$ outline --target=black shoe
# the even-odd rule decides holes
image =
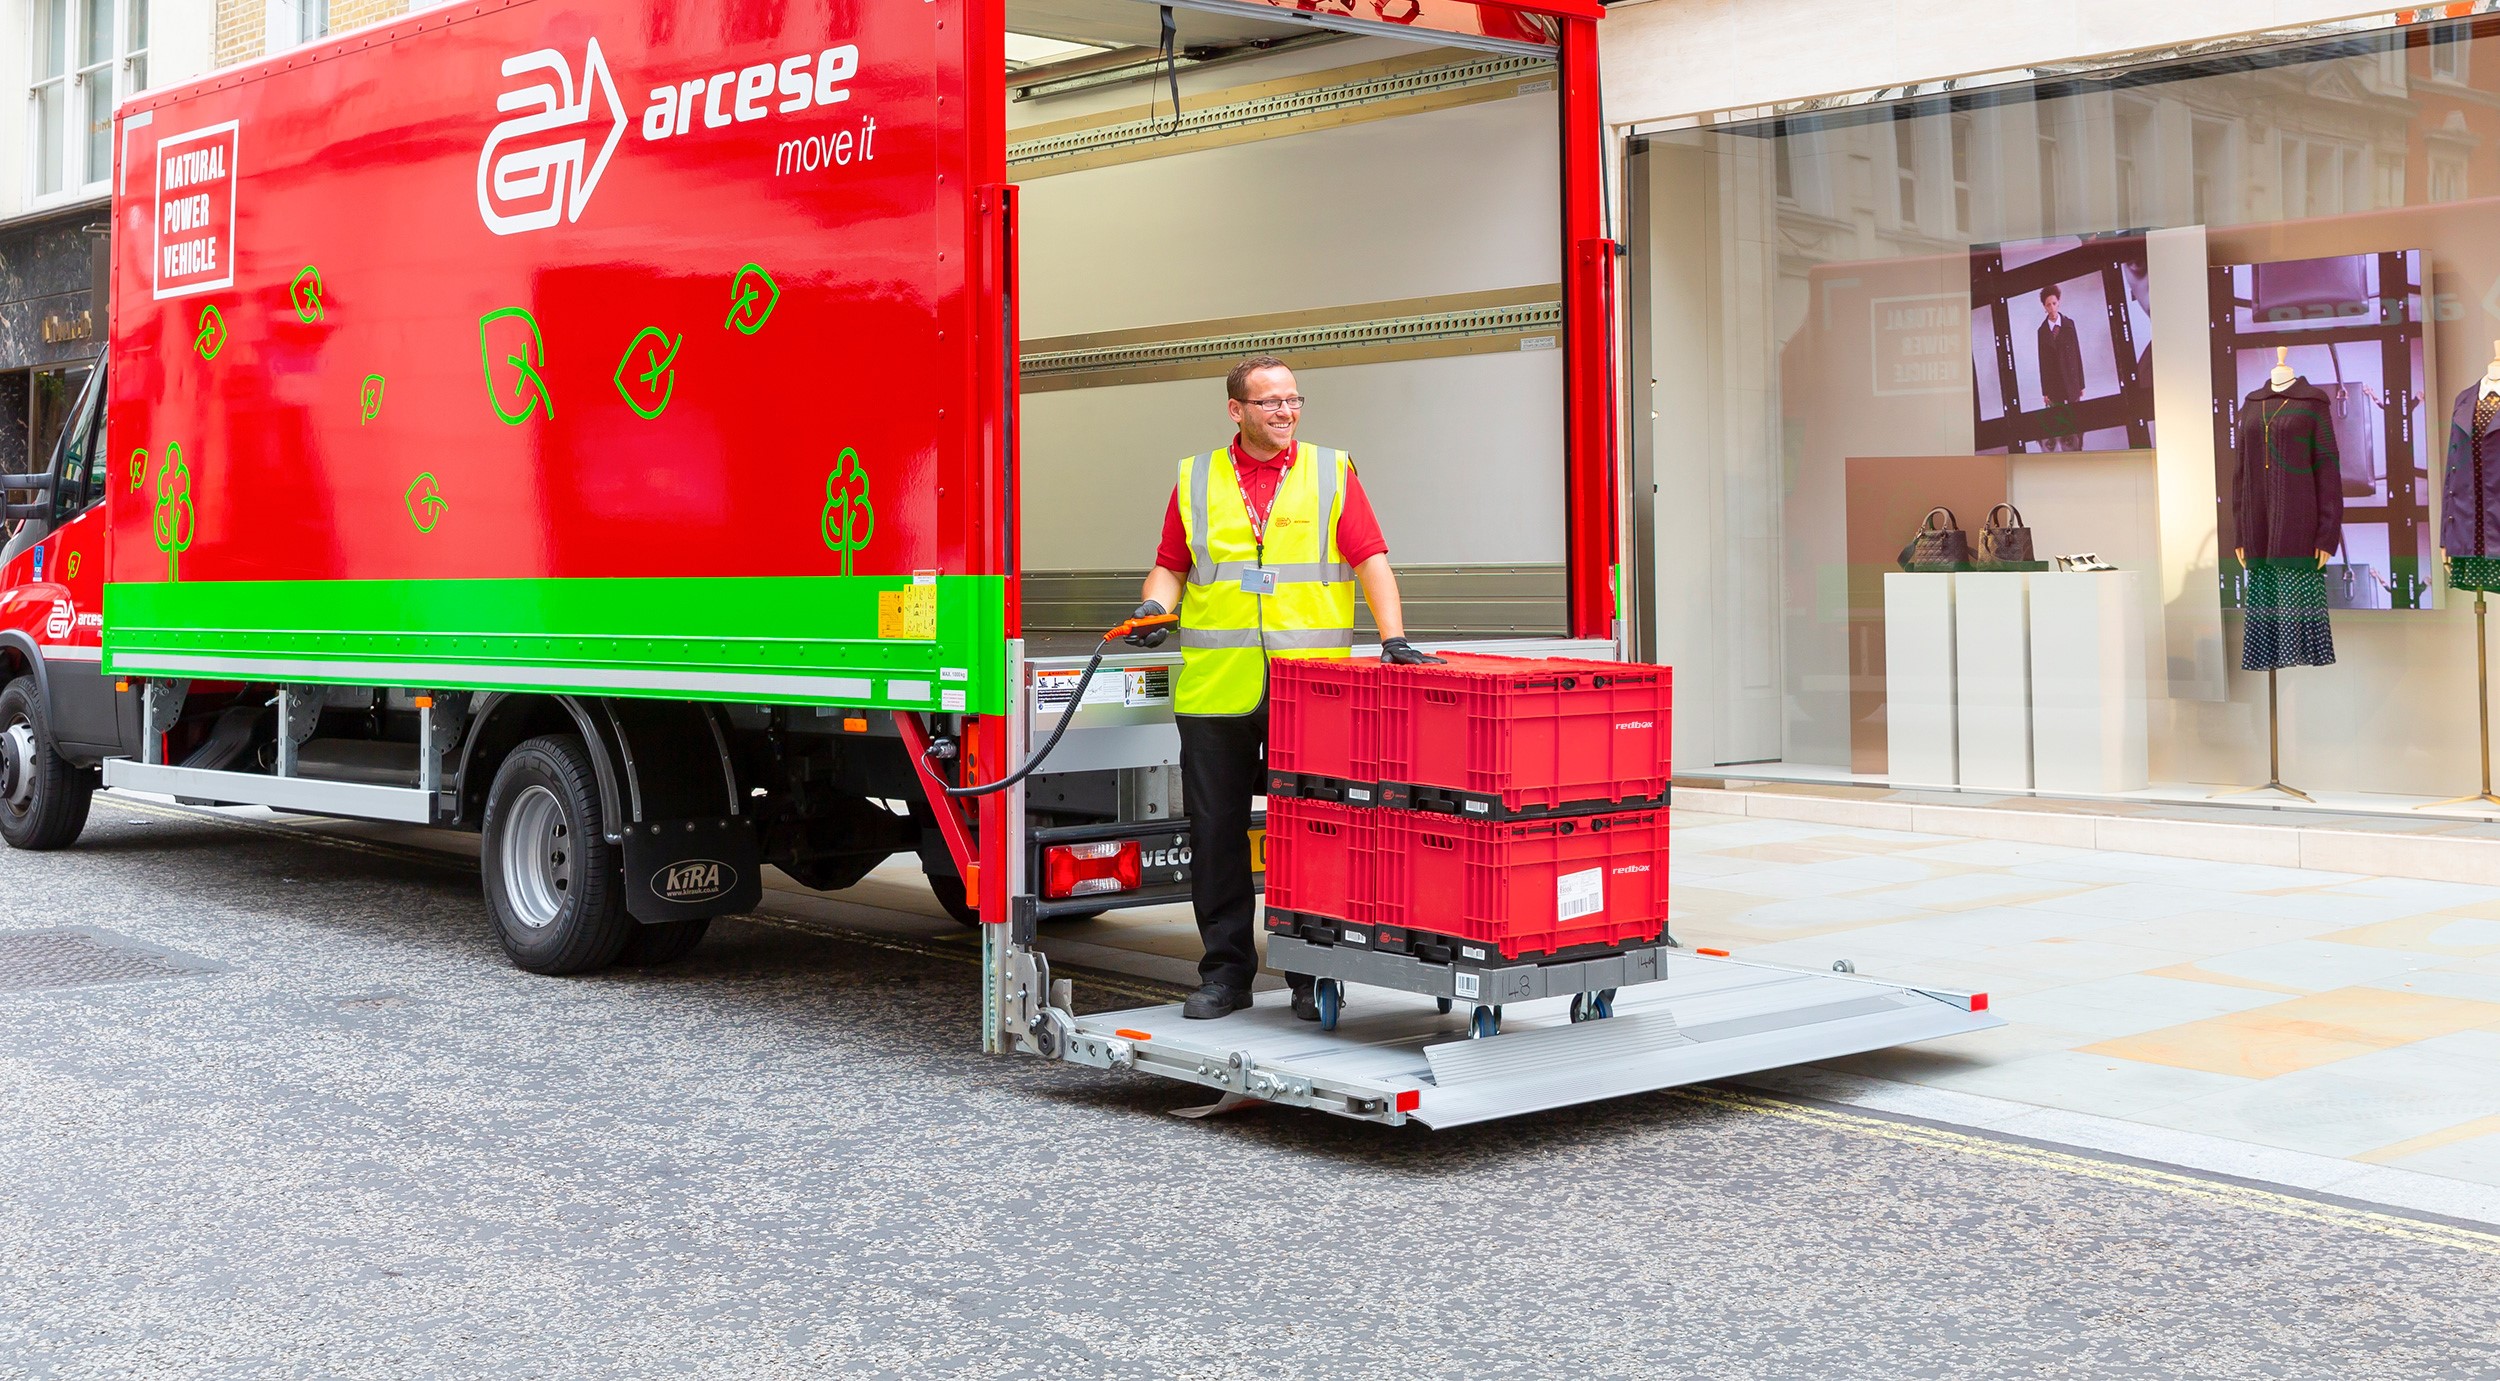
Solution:
[[[1292,1012],[1298,1019],[1317,1023],[1322,1017],[1317,999],[1315,984],[1306,984],[1292,988]]]
[[[1186,1019],[1203,1020],[1220,1018],[1252,1005],[1252,994],[1247,990],[1216,982],[1208,982],[1184,1002],[1182,1010]]]

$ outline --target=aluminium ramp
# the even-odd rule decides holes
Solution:
[[[1500,1036],[1467,1039],[1468,1007],[1443,1014],[1430,997],[1352,984],[1336,1031],[1293,1018],[1285,992],[1263,994],[1255,1007],[1215,1022],[1186,1021],[1176,1004],[1078,1016],[1065,1056],[1076,1063],[1160,1074],[1237,1095],[1377,1121],[1451,1127],[2003,1026],[1983,995],[1903,985],[1859,975],[1815,972],[1676,951],[1668,954],[1665,980],[1620,991],[1610,1019],[1573,1024],[1564,998],[1506,1006]]]

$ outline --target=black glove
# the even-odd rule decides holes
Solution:
[[[1123,640],[1130,645],[1150,649],[1160,646],[1165,640],[1171,625],[1157,625],[1130,633]],[[1137,618],[1160,616],[1169,612],[1160,602],[1148,600],[1135,608],[1130,617]]]
[[[1415,648],[1403,637],[1395,637],[1384,640],[1381,646],[1381,660],[1385,663],[1395,665],[1406,665],[1443,664],[1444,659]]]

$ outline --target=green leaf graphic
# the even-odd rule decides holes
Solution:
[[[318,323],[326,314],[323,302],[323,286],[321,273],[317,266],[307,264],[299,273],[290,287],[290,300],[299,319],[308,324]]]
[[[440,494],[438,482],[432,472],[421,472],[404,493],[407,509],[412,522],[420,533],[431,533],[449,506]]]
[[[214,303],[206,303],[201,308],[193,349],[205,361],[213,361],[225,343],[226,335],[221,312]]]
[[[479,321],[481,360],[491,405],[501,422],[517,426],[541,409],[552,419],[552,402],[543,374],[546,365],[544,340],[537,323],[524,307],[508,307],[484,314]],[[498,363],[511,370],[509,386],[498,380]],[[498,322],[518,323],[499,328]]]
[[[723,326],[752,337],[761,329],[777,307],[780,295],[777,284],[770,274],[758,265],[750,263],[743,266],[732,279],[732,305]]]
[[[618,365],[613,379],[621,396],[637,415],[647,420],[659,417],[667,408],[673,394],[673,363],[683,342],[682,335],[672,341],[660,327],[645,327],[632,339]]]

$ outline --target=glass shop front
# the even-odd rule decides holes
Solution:
[[[1626,187],[1635,252],[1633,359],[1651,420],[1634,462],[1660,495],[1647,545],[1655,656],[1677,665],[1679,774],[2074,796],[2465,813],[2492,809],[2478,639],[2486,591],[2500,591],[2500,22],[2486,18],[1653,134],[1633,141]]]

